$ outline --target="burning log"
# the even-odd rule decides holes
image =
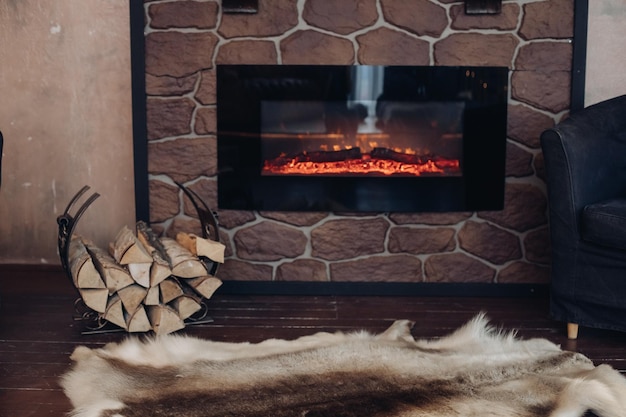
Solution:
[[[296,163],[308,162],[319,163],[336,162],[354,159],[359,159],[363,157],[359,147],[354,148],[334,151],[323,151],[303,152],[291,157],[283,156],[277,158],[268,163],[271,165],[280,166]]]
[[[429,158],[422,155],[410,154],[395,151],[391,149],[387,148],[374,148],[369,155],[373,159],[379,159],[390,160],[407,164],[413,164],[417,165],[426,163]]]
[[[124,227],[109,246],[109,253],[80,237],[74,237],[70,243],[68,258],[72,280],[86,306],[98,313],[101,318],[129,332],[141,332],[152,331],[157,334],[169,333],[183,328],[186,320],[202,308],[202,300],[210,298],[221,284],[221,280],[209,274],[209,269],[201,259],[224,262],[224,245],[193,235],[182,234],[180,240],[185,242],[191,251],[172,238],[158,238],[144,222],[137,225],[137,236],[129,228]]]
[[[308,152],[298,155],[295,159],[296,162],[314,162],[318,163],[342,161],[363,158],[359,147],[354,148],[334,151],[322,151]]]

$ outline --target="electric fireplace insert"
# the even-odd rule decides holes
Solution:
[[[503,206],[508,82],[508,68],[501,67],[267,65],[217,65],[218,180],[218,206],[223,209],[287,211],[382,212],[424,212],[498,210]]]

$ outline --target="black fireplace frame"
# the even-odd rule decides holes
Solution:
[[[262,100],[293,99],[289,94],[277,94],[275,90],[260,88],[250,89],[248,85],[262,81],[273,86],[304,79],[328,82],[323,74],[349,71],[350,66],[321,65],[312,66],[292,65],[217,65],[218,170],[218,205],[219,209],[281,211],[381,212],[437,212],[499,210],[503,209],[504,191],[508,89],[508,67],[385,66],[385,71],[393,71],[410,76],[415,83],[412,87],[393,92],[391,99],[398,101],[464,101],[465,105],[462,177],[286,176],[262,176],[260,172],[260,110]],[[344,92],[331,89],[324,98],[328,100],[342,99]],[[312,100],[320,100],[316,95]]]

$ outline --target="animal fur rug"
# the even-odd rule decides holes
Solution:
[[[82,417],[146,417],[150,416],[187,417],[230,416],[253,417],[325,417],[373,416],[468,417],[577,417],[589,410],[602,417],[626,417],[626,379],[608,365],[594,366],[590,360],[580,354],[564,351],[545,339],[520,340],[512,333],[493,329],[483,315],[479,315],[448,337],[430,340],[414,340],[410,333],[411,321],[398,321],[382,334],[356,333],[319,333],[289,341],[271,339],[257,344],[213,342],[184,336],[165,336],[143,341],[135,338],[93,350],[83,346],[77,347],[71,357],[76,362],[61,382],[75,409],[71,415]]]

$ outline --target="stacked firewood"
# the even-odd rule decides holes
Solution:
[[[138,222],[135,233],[126,227],[119,231],[114,242],[110,243],[108,251],[99,248],[90,241],[75,235],[70,242],[68,260],[73,282],[86,306],[98,313],[103,319],[130,332],[145,332],[152,331],[157,334],[165,334],[185,328],[185,321],[202,308],[201,300],[210,298],[221,284],[220,280],[209,273],[210,265],[214,262],[224,263],[224,244],[188,233],[178,233],[175,239],[156,236],[144,222]]]

